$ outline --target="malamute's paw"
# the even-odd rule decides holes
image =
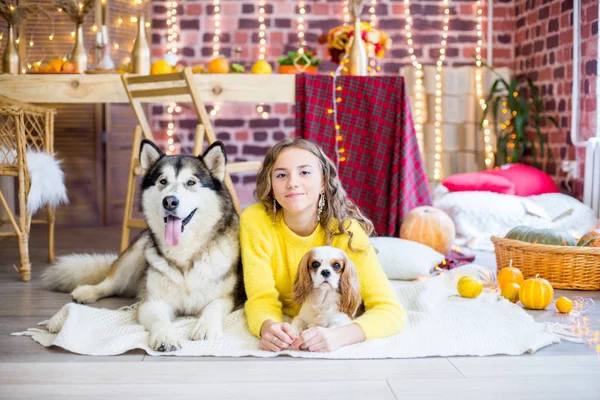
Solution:
[[[77,303],[84,304],[92,303],[96,302],[99,298],[98,294],[94,286],[88,285],[83,285],[76,288],[71,294],[73,301]]]
[[[211,321],[202,317],[197,321],[197,322],[191,334],[190,340],[213,340],[220,339],[223,335],[223,326],[221,321]]]
[[[180,337],[178,333],[175,329],[171,327],[172,328],[166,328],[150,332],[149,346],[156,351],[167,352],[179,350],[181,347],[181,341]]]

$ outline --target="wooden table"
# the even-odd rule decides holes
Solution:
[[[116,74],[34,74],[30,75],[0,75],[0,94],[20,101],[34,103],[129,103],[128,99],[124,90],[120,75]],[[245,102],[256,103],[263,102],[291,104],[295,102],[295,75],[209,74],[196,74],[195,79],[200,89],[203,101],[208,102]],[[190,101],[184,97],[173,96],[173,102],[183,102]],[[153,98],[147,98],[146,102],[153,102]]]
[[[26,103],[71,104],[79,105],[94,104],[100,114],[110,116],[111,112],[107,111],[110,104],[129,104],[120,75],[116,74],[48,74],[10,75],[0,74],[0,94]],[[194,76],[204,103],[248,102],[256,104],[262,102],[295,104],[295,75],[211,74],[198,74]],[[97,194],[95,202],[98,208],[96,214],[102,215],[105,223],[108,219],[108,204],[115,206],[115,200],[110,198],[103,185],[103,179],[96,179],[95,190]],[[90,174],[96,177],[104,176],[106,186],[114,177],[99,161],[87,166],[93,170]],[[179,103],[190,102],[189,96],[174,96],[172,100]],[[96,135],[96,143],[89,144],[98,150],[102,145],[102,135]],[[104,126],[100,125],[96,130],[103,131],[112,129],[110,120]],[[117,156],[109,152],[106,162],[112,164]],[[73,168],[86,170],[81,165],[77,164]],[[157,102],[152,98],[146,98],[146,102]],[[65,162],[62,166],[68,169],[69,165]],[[69,140],[70,146],[74,140]],[[83,216],[89,215],[82,212]]]

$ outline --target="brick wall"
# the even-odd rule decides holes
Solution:
[[[226,143],[228,155],[233,160],[261,159],[271,144],[294,134],[293,106],[281,104],[266,104],[270,117],[263,120],[252,104],[222,105],[218,116],[214,122],[218,138]],[[231,59],[235,57],[235,47],[242,47],[240,62],[248,68],[258,57],[258,1],[221,0],[221,40],[222,54]],[[213,1],[186,1],[179,6],[178,14],[181,29],[180,40],[182,63],[189,65],[208,62],[212,57],[212,44],[214,28]],[[450,7],[451,17],[447,53],[449,66],[472,65],[477,39],[476,31],[475,0],[459,1],[453,0]],[[296,15],[296,1],[290,0],[266,1],[267,59],[276,68],[276,59],[286,52],[297,48]],[[423,65],[433,65],[437,59],[441,39],[442,15],[441,1],[420,0],[411,6],[416,54]],[[382,63],[384,73],[396,74],[401,66],[409,64],[410,60],[404,32],[404,5],[402,0],[378,0],[376,8],[379,28],[389,33],[393,41],[392,50],[386,53]],[[324,57],[325,47],[317,44],[317,38],[342,22],[343,0],[316,0],[306,2],[306,39],[309,48]],[[494,6],[494,64],[500,66],[514,66],[514,6],[512,1],[500,0]],[[152,33],[153,57],[158,58],[162,56],[166,47],[166,1],[152,1]],[[189,153],[192,145],[195,120],[184,108],[175,116],[177,136],[175,140],[176,148]],[[251,203],[254,186],[254,173],[233,177],[243,204]],[[156,105],[153,109],[156,135],[164,146],[166,122],[164,107]],[[326,60],[319,69],[324,72],[332,71],[336,66]],[[487,24],[482,27],[487,33]],[[484,45],[483,54],[488,50]]]
[[[545,136],[552,151],[547,167],[547,172],[553,176],[563,189],[567,189],[565,172],[560,171],[560,161],[566,159],[579,161],[581,177],[583,173],[584,151],[577,149],[572,145],[570,137],[571,115],[571,93],[573,81],[572,74],[573,0],[517,0],[516,5],[516,31],[515,42],[516,74],[529,76],[540,85],[546,110],[557,118],[560,124],[559,128],[549,127],[545,128]],[[598,2],[593,0],[582,0],[581,15],[582,56],[580,89],[581,97],[580,108],[581,112],[579,138],[583,140],[596,134],[596,68],[598,56],[597,40],[598,30]],[[569,183],[575,196],[581,198],[583,190],[583,179],[578,179]]]

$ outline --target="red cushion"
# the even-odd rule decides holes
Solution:
[[[451,175],[441,183],[451,192],[472,191],[486,191],[505,194],[515,194],[515,185],[509,180],[501,176],[497,176],[492,174],[485,174],[478,172],[472,173],[464,173]]]
[[[559,193],[560,191],[550,176],[538,169],[524,164],[509,164],[497,169],[482,171],[487,175],[505,178],[514,184],[515,191],[514,194],[518,196],[529,196],[547,193]]]

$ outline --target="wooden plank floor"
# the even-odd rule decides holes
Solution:
[[[48,318],[70,300],[70,295],[50,292],[41,288],[39,276],[46,264],[46,234],[42,227],[36,226],[32,235],[31,250],[34,277],[30,283],[21,283],[11,265],[19,263],[15,238],[0,239],[0,399],[27,399],[39,397],[47,399],[90,398],[175,398],[230,399],[263,398],[267,395],[277,398],[343,399],[354,398],[385,399],[415,398],[430,399],[449,398],[472,399],[600,399],[600,357],[593,346],[566,342],[543,349],[532,355],[516,356],[432,358],[401,360],[312,360],[281,357],[274,359],[197,357],[147,357],[143,351],[133,351],[124,355],[109,357],[91,357],[72,354],[58,348],[47,349],[25,337],[12,337],[9,333],[25,330]],[[73,252],[115,252],[119,243],[119,227],[101,228],[57,229],[57,255]],[[97,307],[116,308],[132,303],[131,299],[110,298],[99,301]],[[546,321],[564,321],[550,308],[544,311],[532,313],[536,319]],[[592,297],[600,303],[600,292],[558,291],[561,295]],[[600,311],[597,307],[590,315],[590,330],[600,330]],[[494,263],[488,255],[475,260],[485,264]]]

